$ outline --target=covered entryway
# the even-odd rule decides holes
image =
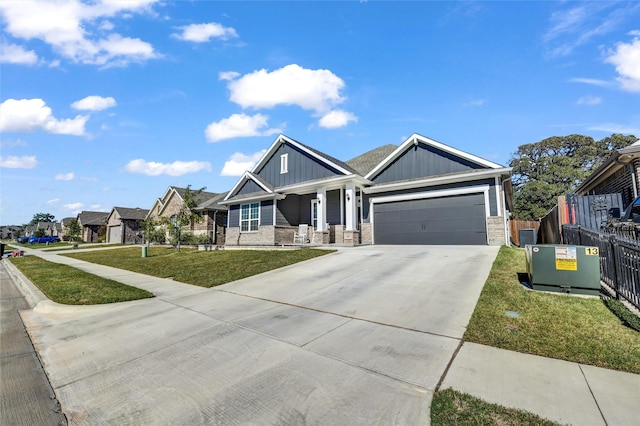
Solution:
[[[110,243],[122,243],[122,228],[119,224],[119,226],[113,226],[108,228],[107,238],[107,242]]]
[[[442,197],[415,199],[376,203],[373,210],[374,244],[451,245],[487,245],[487,235],[485,196],[482,192]]]

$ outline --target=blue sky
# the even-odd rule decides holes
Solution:
[[[6,0],[0,3],[0,131],[1,153],[0,224],[26,224],[36,212],[50,212],[59,220],[83,210],[110,211],[113,206],[150,208],[170,185],[203,187],[212,192],[228,191],[281,133],[344,161],[384,144],[398,144],[415,132],[506,166],[519,145],[558,135],[583,134],[599,139],[615,133],[640,135],[640,2],[312,2],[306,1],[278,2],[154,1]]]

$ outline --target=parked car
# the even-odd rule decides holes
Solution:
[[[47,237],[49,236],[43,237],[39,237],[31,236],[28,241],[29,244],[44,243],[49,243],[60,242],[60,240],[57,236]]]
[[[17,243],[24,244],[28,242],[29,238],[29,236],[23,236],[15,238],[15,240]]]

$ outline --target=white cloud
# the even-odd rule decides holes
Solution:
[[[111,23],[106,23],[105,18],[127,17],[134,13],[151,12],[151,6],[158,0],[138,0],[86,2],[79,0],[23,0],[0,2],[0,10],[5,22],[5,31],[15,38],[26,40],[36,39],[41,40],[52,47],[58,54],[74,62],[107,66],[118,65],[125,65],[133,61],[137,62],[160,57],[149,43],[134,38],[124,37],[119,34],[111,32],[113,28]]]
[[[80,100],[76,101],[71,104],[71,107],[77,110],[83,110],[98,111],[110,108],[118,105],[113,97],[104,97],[98,96],[92,95],[94,96],[88,96]]]
[[[224,72],[220,72],[219,75],[219,79],[223,81],[230,81],[235,79],[240,76],[240,73],[232,71],[228,71]]]
[[[125,166],[125,170],[131,173],[139,173],[151,176],[156,176],[164,174],[172,176],[180,176],[185,174],[198,172],[202,170],[211,171],[211,166],[209,162],[189,161],[190,162],[176,161],[172,163],[168,163],[148,162],[143,159],[137,159],[131,161]]]
[[[192,24],[187,26],[179,27],[178,28],[183,31],[179,34],[175,33],[171,36],[180,40],[200,43],[209,41],[212,38],[219,38],[223,40],[226,40],[230,38],[234,38],[238,36],[234,28],[226,27],[218,23],[212,22],[211,23],[197,24]]]
[[[338,128],[346,126],[350,122],[356,122],[357,118],[354,114],[341,110],[334,110],[324,115],[319,121],[319,126],[325,128]]]
[[[600,87],[606,87],[611,86],[611,83],[607,81],[595,79],[585,78],[573,78],[567,81],[574,83],[580,83],[597,86]]]
[[[84,204],[79,202],[78,203],[74,203],[66,204],[63,206],[65,209],[72,210],[76,210],[78,214],[79,212],[84,206]]]
[[[585,105],[590,106],[597,105],[601,104],[602,100],[600,97],[596,97],[588,95],[589,96],[584,96],[579,98],[576,102],[577,105]]]
[[[222,170],[219,176],[241,176],[246,170],[251,170],[266,151],[266,149],[252,154],[246,155],[238,152],[231,155],[230,159],[225,162]]]
[[[614,65],[619,76],[617,79],[620,83],[623,90],[631,92],[640,92],[640,38],[636,38],[630,43],[618,43],[615,48],[605,60],[605,62],[610,63]]]
[[[53,117],[51,108],[41,99],[36,98],[34,99],[8,99],[0,105],[0,132],[23,132],[44,131],[49,133],[81,136],[85,134],[85,125],[90,116],[79,115],[72,119],[57,119]]]
[[[16,168],[31,169],[37,166],[38,162],[35,156],[0,156],[0,167],[9,168]]]
[[[74,180],[75,176],[76,175],[72,172],[68,172],[70,173],[58,174],[54,176],[55,180],[67,181],[71,181]]]
[[[278,105],[296,105],[306,110],[312,110],[319,114],[324,115],[336,105],[344,102],[346,98],[340,94],[346,85],[343,80],[328,70],[317,70],[305,69],[296,64],[292,64],[270,72],[264,69],[259,70],[229,81],[230,100],[244,108],[272,108]],[[227,79],[233,74],[227,73],[220,74]]]
[[[216,142],[227,139],[243,137],[260,136],[267,136],[280,133],[280,129],[274,128],[264,129],[268,127],[268,116],[258,114],[251,116],[244,114],[233,114],[229,117],[208,125],[205,131],[206,138],[210,142]]]
[[[473,100],[463,103],[463,107],[479,107],[484,105],[486,101],[482,99],[476,99],[478,100]]]
[[[636,135],[640,134],[640,126],[620,124],[618,123],[602,123],[588,127],[587,130],[598,131],[605,132],[611,134],[621,134]]]
[[[0,63],[14,64],[33,65],[38,63],[38,57],[34,51],[32,50],[27,51],[21,46],[13,44],[0,44]]]
[[[45,203],[48,205],[52,205],[57,203],[61,200],[58,198],[53,199],[49,200]]]

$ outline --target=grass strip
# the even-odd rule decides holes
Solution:
[[[505,349],[640,374],[640,333],[627,327],[597,298],[588,298],[526,290],[519,282],[517,274],[526,271],[524,250],[502,246],[494,263],[464,336],[465,340]],[[506,311],[516,312],[519,317],[508,316]]]
[[[472,396],[450,389],[445,389],[434,394],[431,406],[431,425],[436,426],[498,425],[505,426],[536,425],[549,426],[558,424],[525,411],[501,406],[496,404],[488,403]]]
[[[177,281],[209,288],[317,257],[330,253],[332,251],[308,248],[293,250],[235,250],[201,251],[194,249],[184,249],[180,252],[173,248],[167,247],[150,247],[145,258],[141,257],[141,247],[133,247],[124,249],[63,254],[64,256],[163,278],[172,278]]]
[[[35,256],[22,256],[24,257],[11,258],[11,262],[35,285],[51,300],[58,303],[72,305],[85,305],[102,304],[135,300],[153,297],[150,292],[123,284],[115,281],[96,276],[69,266],[50,262]]]

